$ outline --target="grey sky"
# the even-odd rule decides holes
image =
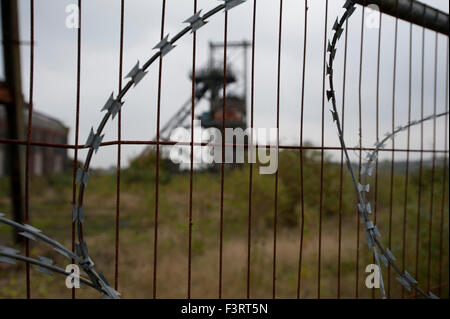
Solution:
[[[35,109],[60,119],[71,128],[69,142],[74,143],[75,114],[77,31],[65,27],[66,5],[77,2],[73,0],[37,0],[35,6]],[[84,0],[82,10],[82,43],[80,143],[85,142],[91,126],[96,127],[102,116],[100,110],[112,90],[117,92],[119,51],[120,0]],[[299,144],[300,100],[303,44],[304,2],[297,0],[284,0],[281,77],[280,137],[283,144]],[[259,0],[257,14],[255,80],[255,127],[276,127],[276,83],[279,0]],[[305,92],[305,140],[320,146],[321,134],[323,42],[325,0],[310,0]],[[152,48],[160,39],[161,0],[125,0],[124,75],[132,68],[137,60],[144,62],[153,54]],[[126,96],[123,115],[122,139],[151,140],[156,134],[157,63],[150,68],[148,76]],[[188,36],[179,41],[176,48],[164,59],[162,89],[161,124],[165,123],[190,95],[191,85],[188,77],[192,61],[192,38]],[[356,146],[358,138],[358,89],[361,17],[362,7],[358,8],[349,25],[349,38],[345,124],[345,135],[349,146]],[[364,145],[372,145],[375,140],[376,67],[378,30],[365,27],[362,84],[363,128]],[[394,48],[394,18],[383,16],[381,53],[380,120],[380,135],[390,130],[391,124]],[[397,80],[395,121],[397,125],[406,124],[408,103],[408,72],[409,24],[399,21]],[[251,40],[252,0],[244,4],[231,11],[229,18],[229,40]],[[207,63],[208,41],[223,41],[223,13],[213,16],[207,25],[198,32],[197,63],[199,67]],[[165,32],[173,35],[185,26],[181,23],[193,12],[193,0],[167,0]],[[425,97],[425,116],[433,112],[435,32],[426,31]],[[413,26],[413,74],[412,119],[418,119],[420,115],[421,28]],[[438,55],[437,112],[445,110],[445,74],[447,37],[438,35]],[[116,163],[117,147],[104,147],[94,158],[93,166],[107,167]],[[326,102],[325,109],[325,144],[331,146],[339,145]],[[22,40],[29,40],[29,0],[20,0]],[[344,39],[340,41],[336,66],[337,92],[340,110],[342,68]],[[28,101],[29,47],[22,47],[24,95]],[[343,0],[329,0],[328,31],[341,9]],[[126,164],[128,159],[142,150],[144,146],[123,146],[123,160]],[[105,141],[117,139],[117,120],[107,126]],[[443,0],[422,1],[448,13],[449,3]],[[198,6],[205,12],[218,4],[216,0],[198,0]],[[432,145],[432,123],[425,125],[425,148]],[[418,147],[419,130],[412,131],[412,147]],[[401,137],[396,142],[398,147],[406,147],[406,139]],[[443,148],[443,134],[438,134],[437,147]],[[437,122],[438,133],[443,132],[443,119]],[[197,114],[206,108],[206,104],[202,103],[197,108]],[[241,62],[237,57],[234,68],[240,68]]]

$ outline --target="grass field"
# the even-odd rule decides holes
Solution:
[[[122,173],[120,218],[119,275],[119,290],[125,298],[152,298],[155,195],[154,156],[134,160]],[[161,170],[159,208],[157,286],[158,298],[185,298],[187,294],[188,254],[189,173],[170,173],[167,163],[163,163]],[[219,267],[220,174],[212,172],[198,172],[194,174],[192,265],[192,298],[218,298]],[[276,261],[276,292],[278,298],[297,298],[301,212],[298,151],[284,151],[280,153],[279,168],[277,256]],[[249,167],[245,165],[240,168],[225,170],[223,249],[223,298],[246,298],[247,278],[247,252]],[[116,193],[116,175],[95,171],[91,177],[86,195],[85,232],[90,254],[97,266],[113,284],[114,280]],[[251,271],[251,298],[272,298],[274,194],[274,175],[259,175],[255,165],[252,204]],[[72,185],[71,172],[55,176],[32,178],[31,187],[30,209],[32,224],[67,247],[71,247],[71,211]],[[365,287],[365,267],[373,261],[367,247],[362,225],[359,246],[359,275],[356,276],[357,235],[358,219],[355,200],[348,173],[344,169],[343,188],[341,266],[340,294],[342,298],[354,298],[358,287],[359,298],[372,298],[372,291]],[[304,204],[305,210],[301,286],[301,298],[317,298],[318,271],[320,168],[320,153],[304,152]],[[321,298],[336,298],[338,286],[339,185],[340,165],[325,159],[322,214]],[[388,246],[390,230],[392,251],[402,266],[402,246],[405,176],[396,170],[393,183],[392,227],[389,228],[390,178],[389,169],[383,168],[379,172],[378,181],[377,224],[382,234],[382,243]],[[449,282],[448,264],[449,258],[448,195],[442,208],[442,169],[439,165],[435,172],[434,202],[431,243],[431,287]],[[424,167],[419,239],[418,278],[421,287],[427,288],[427,267],[430,212],[431,170]],[[405,265],[408,271],[416,277],[416,235],[418,203],[418,170],[410,173],[407,204]],[[18,265],[0,264],[0,298],[25,298],[25,265]],[[71,298],[71,293],[59,275],[46,276],[32,269],[31,276],[32,298]],[[32,256],[42,255],[53,258],[57,265],[64,267],[68,263],[49,247],[40,243],[32,243]],[[3,177],[0,181],[0,210],[10,216],[11,212],[7,179]],[[389,284],[386,269],[383,269],[384,281],[393,298],[401,297],[402,290],[392,273]],[[0,229],[0,244],[12,246],[11,230],[4,226]],[[86,288],[77,290],[77,298],[96,298],[100,295],[94,291]],[[440,279],[440,239],[444,239]],[[441,297],[449,297],[448,285],[443,285]],[[441,216],[443,212],[444,221],[441,234]]]

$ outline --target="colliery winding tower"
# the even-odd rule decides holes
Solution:
[[[224,80],[223,61],[216,59],[216,54],[218,50],[223,50],[225,44],[209,42],[209,48],[210,52],[207,66],[196,71],[194,80],[196,85],[195,96],[196,103],[202,100],[208,99],[209,105],[207,110],[197,115],[196,118],[201,121],[202,128],[216,128],[222,131],[223,119],[225,113],[225,128],[242,128],[244,131],[247,127],[247,76],[248,70],[247,51],[251,46],[250,42],[244,41],[240,42],[227,42],[227,49],[231,54],[230,60],[227,59],[227,72]],[[191,113],[191,98],[189,98],[170,120],[160,129],[160,139],[164,141],[168,141],[173,130],[179,127],[190,128],[190,121],[185,121]],[[243,56],[243,67],[240,73],[235,73],[234,69],[231,64],[236,56],[242,52]],[[225,81],[227,85],[226,103],[225,112],[223,112],[224,98],[222,92]],[[192,81],[192,73],[190,77]]]

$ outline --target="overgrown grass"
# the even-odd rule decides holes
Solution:
[[[320,153],[305,150],[303,159],[304,171],[304,230],[302,260],[301,296],[305,298],[317,297],[318,275],[319,212],[322,211],[321,252],[321,298],[336,298],[338,280],[339,214],[341,205],[341,298],[354,298],[358,287],[359,297],[370,298],[373,292],[365,287],[365,267],[372,262],[361,224],[359,248],[357,246],[358,218],[351,181],[344,165],[342,203],[340,199],[340,165],[325,158],[324,170],[322,210],[320,210]],[[155,217],[155,155],[151,153],[146,157],[135,159],[128,168],[122,171],[120,218],[119,274],[119,289],[125,298],[147,298],[152,297]],[[171,164],[163,160],[161,164],[158,218],[157,291],[160,298],[184,298],[187,294],[189,195],[189,173],[175,173]],[[221,173],[207,172],[195,172],[193,181],[192,294],[193,298],[214,298],[218,296]],[[277,274],[276,287],[277,297],[295,298],[297,293],[301,225],[300,158],[298,151],[282,151],[279,162],[277,257],[276,262]],[[225,171],[223,227],[223,298],[246,297],[247,276],[249,165]],[[417,171],[411,172],[408,188],[405,228],[403,217],[404,210],[405,178],[400,172],[393,176],[392,212],[390,208],[390,171],[382,168],[378,173],[377,223],[383,235],[381,239],[386,246],[390,245],[401,267],[403,255],[403,233],[405,229],[405,267],[416,277],[416,239],[419,184]],[[274,216],[275,210],[274,175],[259,175],[258,166],[254,164],[252,202],[251,262],[251,298],[272,298],[272,289]],[[114,278],[116,195],[116,176],[95,171],[87,187],[85,232],[90,253],[99,269],[113,282]],[[30,207],[32,224],[71,248],[71,223],[72,177],[69,173],[43,178],[32,177]],[[434,202],[432,221],[430,287],[448,282],[448,195],[442,208],[442,171],[439,166],[435,171]],[[418,277],[421,287],[427,288],[428,274],[427,269],[431,187],[431,170],[425,167],[422,178],[419,240]],[[0,264],[0,297],[5,298],[23,298],[25,294],[25,266],[19,263],[15,265]],[[71,292],[65,287],[63,278],[46,276],[32,270],[32,298],[70,298]],[[32,243],[32,256],[42,255],[54,258],[56,264],[64,267],[68,262],[44,244]],[[0,181],[0,210],[11,216],[8,181],[4,177]],[[384,269],[385,285],[390,287],[391,297],[401,297],[401,288],[391,274],[390,285]],[[10,228],[4,227],[0,229],[0,244],[12,245]],[[85,298],[98,297],[97,292],[81,288],[76,297]],[[443,286],[441,295],[448,298],[448,286]],[[359,251],[358,274],[356,264],[357,251]],[[441,216],[443,212],[444,221],[441,234]],[[441,261],[440,249],[441,236],[443,244]],[[372,206],[376,207],[371,189]]]

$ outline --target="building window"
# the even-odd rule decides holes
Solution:
[[[53,172],[55,173],[59,173],[63,171],[63,159],[61,155],[55,155],[54,158],[54,165]]]
[[[40,151],[36,151],[36,152],[34,155],[34,174],[37,176],[42,176],[43,174],[43,163],[44,165],[43,157],[43,153]]]
[[[0,176],[4,176],[5,174],[5,157],[3,147],[0,146]]]

